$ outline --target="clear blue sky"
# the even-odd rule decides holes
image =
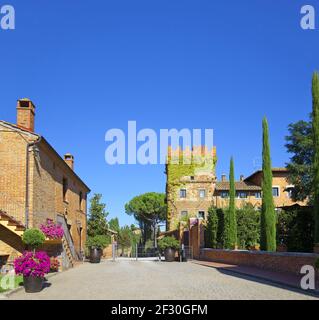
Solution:
[[[37,106],[36,128],[62,155],[67,152],[74,153],[76,170],[94,192],[102,193],[111,217],[119,216],[121,224],[134,222],[124,212],[124,204],[134,196],[149,191],[165,192],[164,165],[144,166],[140,165],[110,166],[105,163],[104,154],[107,145],[103,137],[109,128],[127,128],[127,120],[136,120],[139,128],[178,128],[213,128],[218,157],[217,177],[228,170],[230,156],[234,155],[237,178],[240,174],[249,175],[253,170],[253,159],[261,155],[261,121],[264,114],[269,118],[273,166],[283,166],[288,159],[284,146],[288,123],[307,118],[311,108],[310,84],[312,72],[319,69],[319,1],[263,0],[228,1],[196,0],[130,0],[112,1],[108,0],[72,1],[7,0],[16,8],[16,31],[0,31],[1,56],[0,65],[0,119],[15,122],[15,107],[17,98],[30,97]],[[300,7],[305,4],[313,4],[318,11],[317,30],[305,31],[300,28]]]

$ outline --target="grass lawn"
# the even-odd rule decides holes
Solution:
[[[14,287],[16,288],[21,285],[23,284],[23,276],[15,276],[15,282]],[[0,275],[0,293],[3,292],[10,290],[11,289],[3,289],[1,286],[1,281],[4,276],[2,275]]]

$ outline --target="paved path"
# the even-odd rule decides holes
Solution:
[[[263,281],[236,274],[223,273],[223,271],[191,263],[181,263],[175,262],[171,263],[148,261],[105,261],[100,264],[85,264],[50,278],[48,282],[48,286],[39,293],[27,294],[22,290],[11,295],[8,299],[154,299],[158,300],[165,299],[265,299],[314,299],[313,297]]]

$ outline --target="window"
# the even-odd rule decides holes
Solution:
[[[243,199],[247,198],[247,192],[246,192],[241,191],[237,192],[237,198]]]
[[[180,189],[180,198],[186,198],[186,189]]]
[[[82,206],[83,196],[82,190],[79,195],[79,210],[82,210]]]
[[[228,198],[229,196],[229,195],[228,191],[223,191],[222,193],[221,191],[221,195],[220,193],[221,198]]]
[[[190,180],[194,181],[192,180],[194,180],[194,176],[190,176]]]
[[[188,213],[188,211],[181,211],[181,217],[187,217]]]
[[[279,197],[279,187],[273,187],[272,189],[272,193],[273,197]]]
[[[259,199],[263,196],[261,196],[261,192],[255,192],[255,198]]]
[[[206,190],[204,189],[200,189],[199,192],[199,197],[201,198],[205,198],[206,194]]]
[[[198,218],[201,219],[205,219],[205,211],[198,211]]]
[[[65,178],[63,178],[63,201],[67,201],[67,196],[68,184],[68,180]]]

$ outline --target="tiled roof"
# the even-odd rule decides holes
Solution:
[[[261,191],[261,187],[257,185],[253,184],[243,181],[238,181],[236,182],[235,183],[235,187],[236,191]],[[216,186],[215,189],[219,191],[227,191],[230,189],[230,185],[228,181],[226,182],[216,182]]]
[[[272,172],[288,172],[288,169],[284,167],[273,167],[272,170]],[[263,173],[262,172],[262,170],[258,170],[254,172],[251,175],[244,179],[244,181],[248,181],[249,180],[254,176],[257,174]]]

